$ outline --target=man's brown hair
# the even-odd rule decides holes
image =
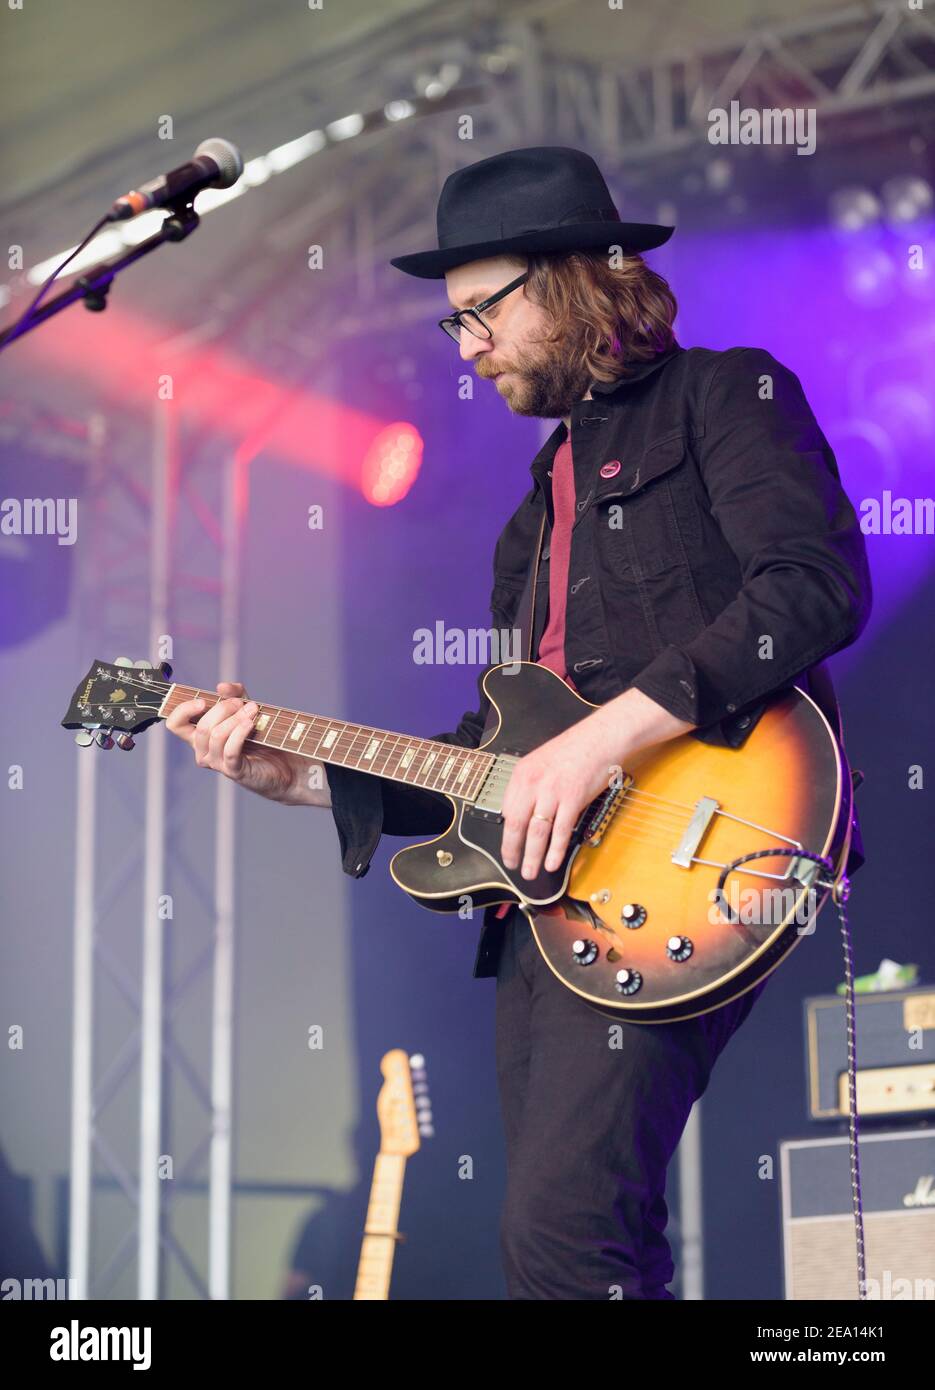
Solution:
[[[675,344],[672,325],[677,312],[677,302],[665,279],[650,268],[638,254],[619,256],[619,264],[611,265],[605,253],[573,252],[569,253],[530,253],[526,260],[518,259],[517,265],[526,264],[529,276],[522,290],[532,300],[546,310],[554,324],[547,341],[571,341],[595,381],[610,381],[626,374],[628,362],[648,361]]]

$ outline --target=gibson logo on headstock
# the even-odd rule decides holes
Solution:
[[[90,694],[93,684],[93,678],[88,680],[87,684],[78,701],[79,705],[87,705],[90,701]]]

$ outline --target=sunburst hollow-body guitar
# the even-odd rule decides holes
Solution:
[[[478,749],[416,737],[261,703],[250,742],[403,782],[445,795],[452,805],[452,821],[442,835],[398,850],[389,864],[393,879],[415,902],[447,914],[509,901],[524,911],[546,963],[562,982],[594,1008],[635,1022],[662,1023],[709,1012],[756,985],[814,928],[815,917],[842,874],[849,846],[852,787],[843,754],[823,712],[796,686],[772,700],[741,749],[711,745],[688,734],[645,750],[609,780],[607,790],[583,810],[561,867],[528,880],[502,864],[503,797],[518,759],[586,717],[596,708],[547,668],[525,660],[492,667],[482,683],[499,719],[491,736]],[[79,687],[62,724],[79,730],[78,741],[127,744],[135,733],[197,695],[212,703],[216,694],[169,681],[167,668],[95,662]]]

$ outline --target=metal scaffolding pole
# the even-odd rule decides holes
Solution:
[[[215,917],[212,1013],[211,1098],[212,1120],[209,1163],[209,1290],[211,1299],[228,1299],[231,1295],[231,1248],[233,1140],[232,1122],[234,1047],[236,788],[229,778],[218,778],[215,850]],[[219,679],[228,679],[239,670],[239,581],[242,517],[247,465],[235,454],[225,472],[219,664]]]
[[[159,904],[166,891],[165,864],[166,738],[157,737],[147,740],[142,932],[143,936],[141,1016],[138,1294],[145,1301],[159,1297],[160,1249],[160,1151],[162,1131],[164,1000],[164,917]],[[155,654],[168,628],[168,601],[170,491],[175,470],[174,413],[169,401],[156,400],[153,423],[150,558],[150,604],[149,651]]]
[[[69,1274],[72,1281],[73,1297],[84,1300],[88,1295],[90,1252],[91,1182],[93,1138],[93,1057],[95,862],[96,840],[95,834],[97,759],[78,752],[73,939],[72,1091],[70,1157],[69,1244]]]

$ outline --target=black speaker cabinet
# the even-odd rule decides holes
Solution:
[[[867,1278],[870,1298],[898,1301],[935,1300],[935,1127],[861,1132],[859,1142]],[[856,1233],[852,1210],[848,1137],[844,1135],[783,1142],[780,1146],[780,1170],[785,1296],[787,1300],[858,1300]]]

